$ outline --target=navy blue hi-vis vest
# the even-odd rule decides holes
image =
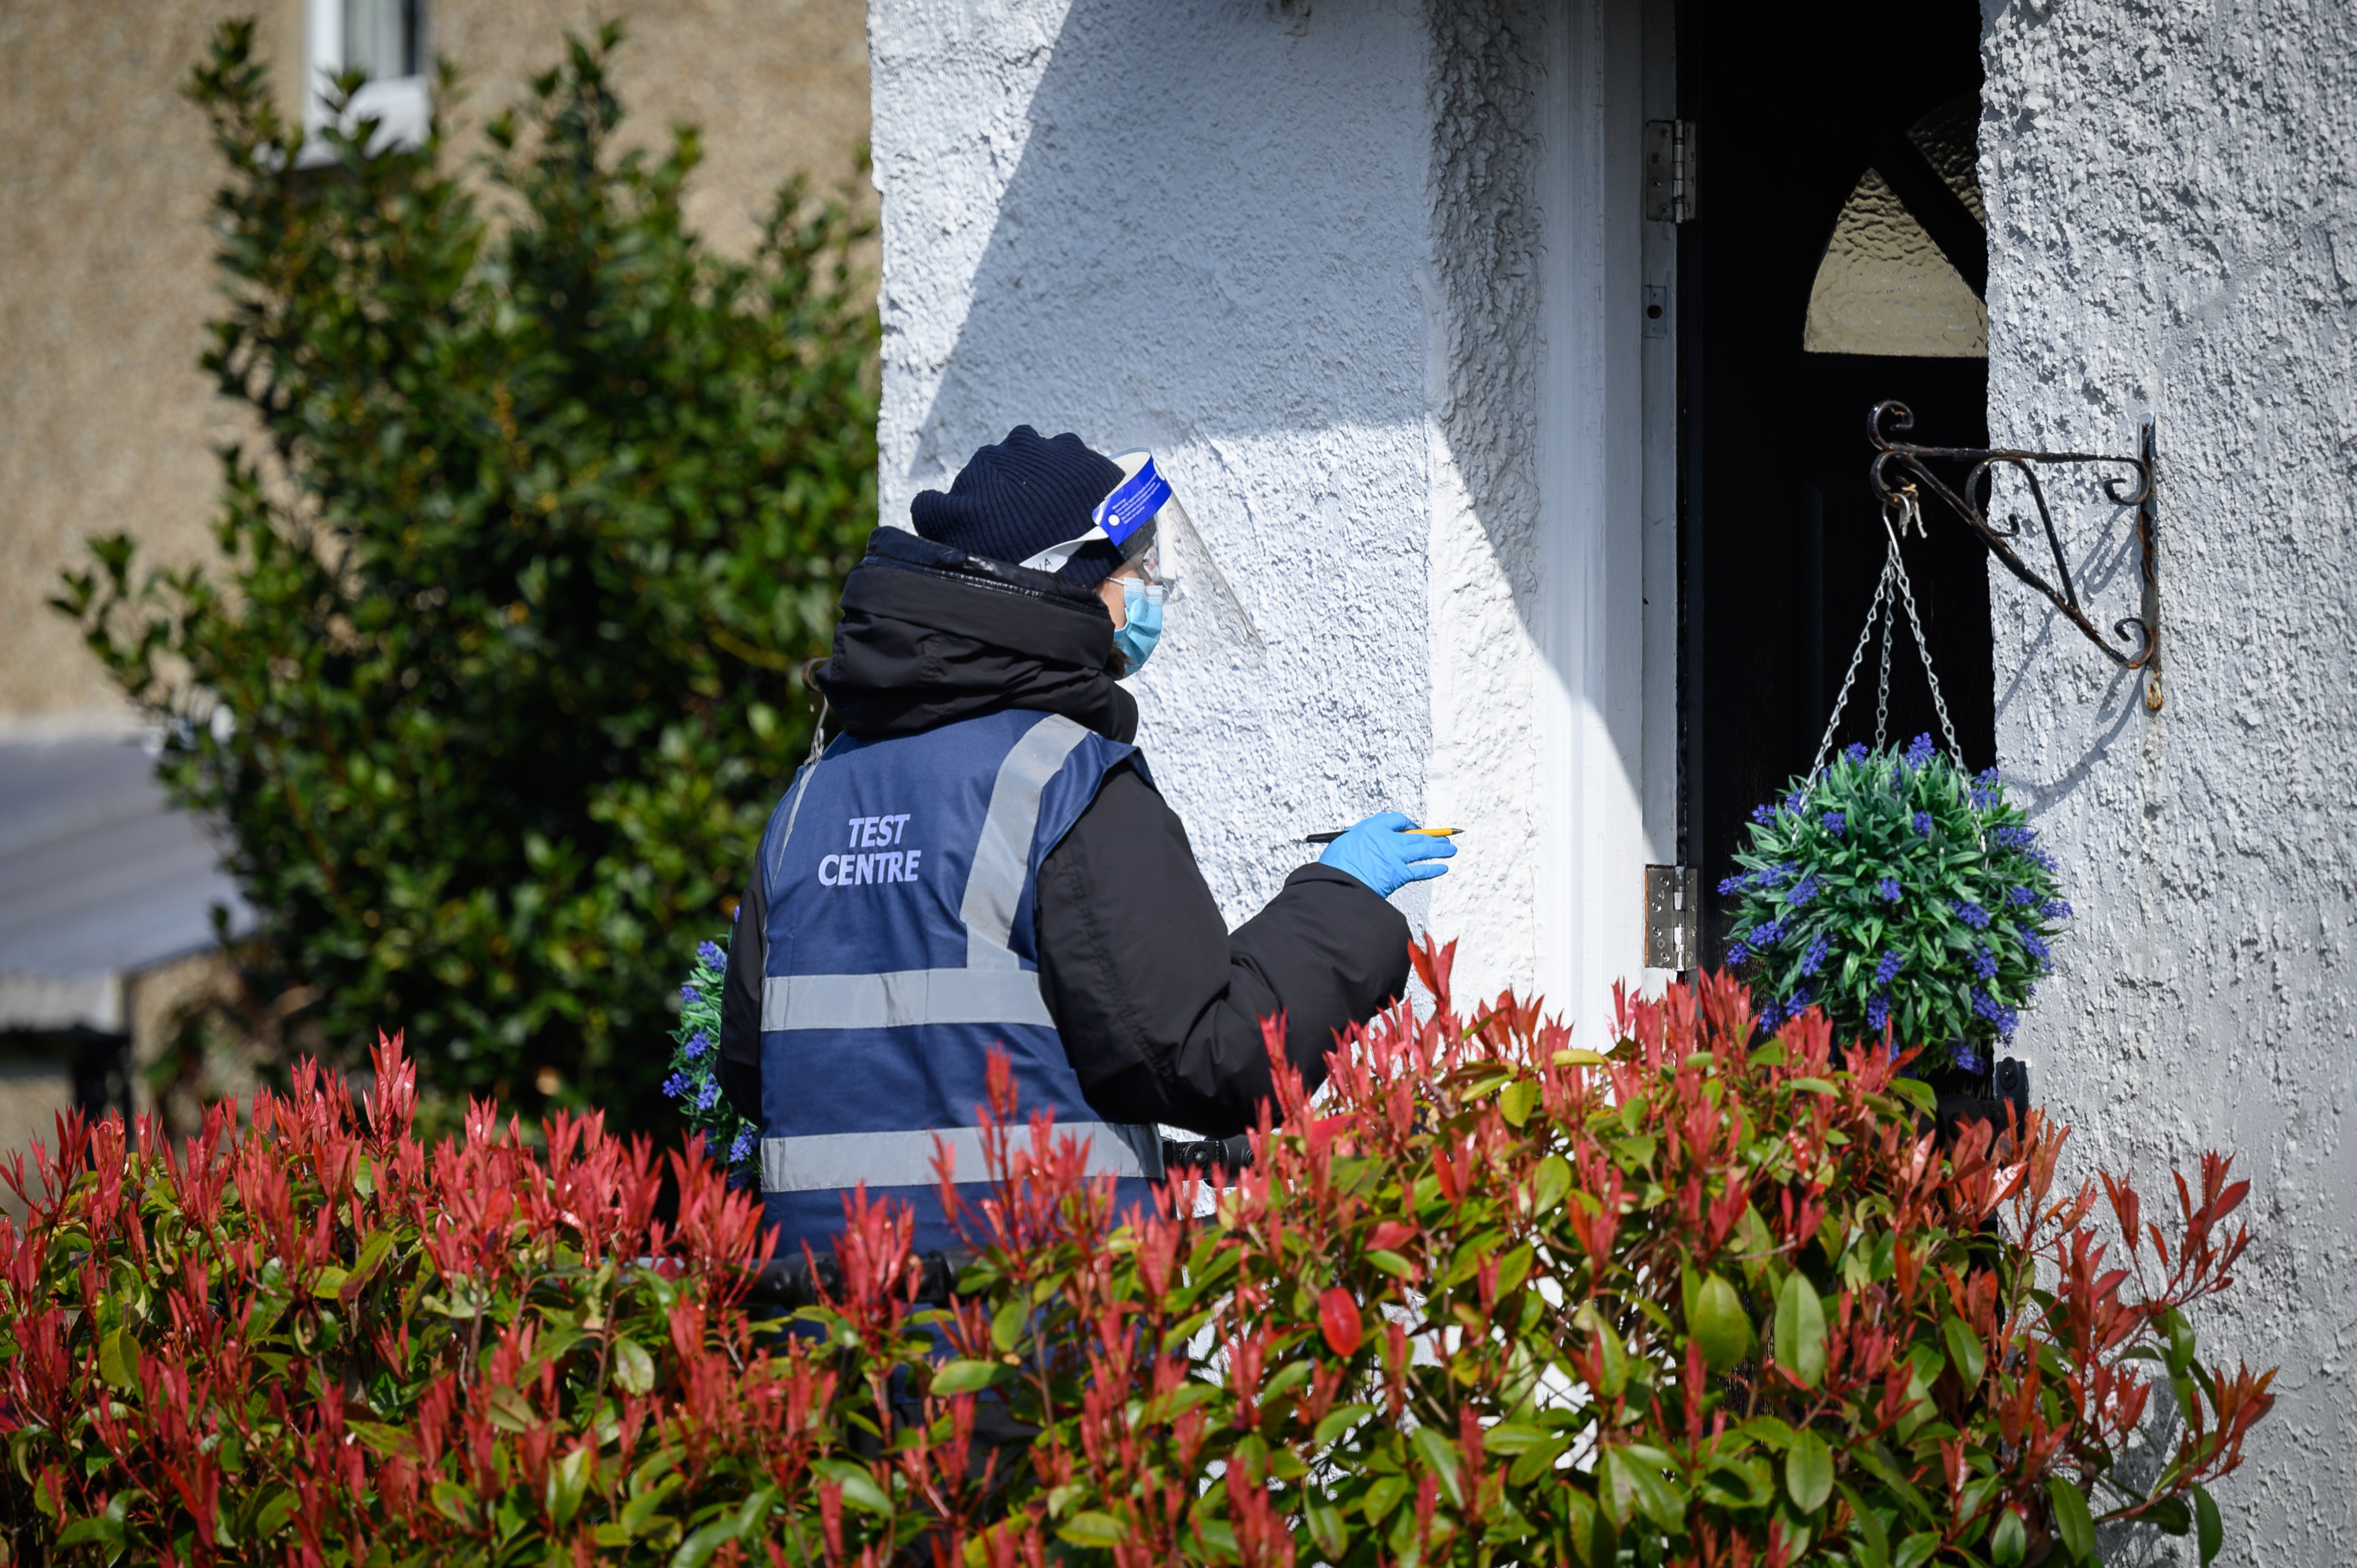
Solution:
[[[1103,1123],[1088,1106],[1040,992],[1033,918],[1039,865],[1092,800],[1106,773],[1135,752],[1060,715],[1008,710],[899,737],[840,737],[801,772],[772,815],[760,853],[767,906],[761,1016],[762,1178],[768,1219],[778,1230],[777,1256],[826,1255],[843,1223],[843,1195],[855,1186],[913,1205],[919,1251],[953,1245],[933,1172],[937,1135],[954,1152],[961,1197],[986,1192],[977,1108],[985,1102],[987,1051],[996,1042],[1012,1059],[1022,1117],[1051,1109],[1057,1130],[1088,1139],[1090,1172],[1114,1174],[1122,1208],[1148,1201],[1147,1180],[1161,1176],[1157,1128]]]

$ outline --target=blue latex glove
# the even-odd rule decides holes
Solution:
[[[1454,841],[1404,831],[1417,825],[1405,814],[1392,811],[1371,817],[1353,825],[1327,846],[1318,863],[1333,866],[1355,877],[1384,898],[1410,882],[1437,877],[1448,868],[1437,863],[1456,854]]]

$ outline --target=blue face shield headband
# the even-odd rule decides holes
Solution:
[[[1164,602],[1184,602],[1186,614],[1219,645],[1242,657],[1257,658],[1264,646],[1254,626],[1149,453],[1139,448],[1114,456],[1125,476],[1093,510],[1092,528],[1078,537],[1048,548],[1019,564],[1036,570],[1057,572],[1082,548],[1101,541],[1111,542],[1120,553],[1125,573],[1125,610],[1130,625],[1115,633],[1128,673],[1135,673],[1161,635]]]
[[[1150,525],[1172,497],[1172,489],[1158,472],[1150,455],[1140,450],[1116,456],[1126,476],[1093,510],[1091,528],[1081,535],[1052,546],[1018,564],[1027,568],[1051,573],[1059,572],[1081,549],[1100,541],[1112,542],[1125,564],[1148,551],[1156,541]]]
[[[1121,555],[1125,623],[1114,630],[1114,642],[1122,658],[1124,677],[1135,674],[1150,655],[1160,635],[1164,602],[1170,587],[1162,572],[1155,521],[1168,505],[1175,513],[1171,487],[1159,474],[1149,454],[1135,451],[1116,457],[1125,476],[1093,510],[1089,532],[1057,544],[1019,564],[1028,568],[1050,572],[1060,570],[1077,552],[1101,541],[1111,543]]]

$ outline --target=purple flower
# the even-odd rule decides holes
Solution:
[[[1997,964],[1994,955],[1984,946],[1972,953],[1971,961],[1975,973],[1983,980],[1994,979],[1997,970]]]
[[[1919,811],[1913,814],[1912,824],[1914,831],[1921,836],[1929,837],[1932,830],[1932,819],[1928,812]]]
[[[2021,886],[2016,886],[2008,889],[2007,897],[2009,903],[2019,906],[2026,906],[2038,902],[2038,897],[2030,888]]]
[[[1899,882],[1894,876],[1884,876],[1877,884],[1877,897],[1887,902],[1897,902],[1901,895]]]
[[[1765,803],[1754,807],[1750,814],[1752,822],[1760,825],[1772,825],[1775,814],[1773,808],[1770,805]]]
[[[1781,920],[1771,919],[1754,929],[1746,939],[1754,952],[1763,951],[1779,944],[1782,940],[1785,933]]]
[[[2050,962],[2050,948],[2035,932],[2024,931],[2020,938],[2022,945],[2030,957],[2041,966]]]
[[[1986,1058],[1968,1043],[1956,1047],[1953,1054],[1953,1063],[1959,1070],[1970,1074],[1977,1074],[1986,1070],[1987,1065]]]
[[[2031,846],[2036,837],[2035,830],[2020,825],[2006,825],[1993,830],[1989,836],[1992,843],[2003,847],[2026,850]]]
[[[1717,885],[1717,891],[1722,896],[1731,896],[1740,893],[1749,882],[1749,875],[1739,873],[1724,879]]]
[[[1988,810],[2002,803],[2002,787],[1997,770],[1992,768],[1975,776],[1971,793],[1971,803],[1975,810]]]
[[[1878,995],[1870,1000],[1866,1010],[1867,1020],[1872,1028],[1881,1030],[1887,1026],[1889,1020],[1889,1002],[1887,997]]]
[[[1970,993],[1973,1010],[1977,1015],[1996,1026],[2000,1034],[2008,1039],[2014,1032],[2018,1022],[2018,1014],[2015,1009],[2005,1006],[1977,988],[1974,988]]]
[[[1823,814],[1822,822],[1826,831],[1836,836],[1842,836],[1846,831],[1846,814],[1840,811],[1829,811]]]
[[[1990,922],[1990,918],[1986,911],[1975,902],[1951,899],[1951,908],[1970,928],[1976,930],[1986,929]]]
[[[1789,905],[1796,908],[1806,904],[1815,897],[1819,889],[1817,878],[1812,873],[1804,876],[1789,890],[1786,899]]]
[[[1919,769],[1928,765],[1935,754],[1933,746],[1928,732],[1917,736],[1910,744],[1904,759],[1908,767]]]
[[[707,1078],[702,1084],[696,1096],[695,1103],[697,1110],[709,1110],[716,1101],[719,1090],[716,1080]]]
[[[683,984],[681,988],[681,995],[683,1002],[692,1004],[698,1003],[702,1000],[700,992],[692,984]]]
[[[700,943],[696,950],[698,958],[706,964],[717,968],[724,964],[726,954],[716,944],[707,940]]]
[[[1828,941],[1824,935],[1821,934],[1813,940],[1803,954],[1800,966],[1802,973],[1813,976],[1818,973],[1827,954]]]
[[[1854,743],[1844,748],[1843,756],[1852,763],[1865,762],[1868,754],[1867,748],[1863,743]]]
[[[662,1091],[667,1098],[677,1099],[682,1097],[688,1088],[689,1080],[685,1073],[674,1072],[662,1082]]]
[[[695,1060],[701,1058],[712,1044],[709,1035],[699,1029],[688,1038],[684,1045],[685,1054],[690,1060]]]
[[[2072,909],[2069,903],[2058,897],[2047,901],[2040,908],[2041,917],[2050,919],[2066,919],[2072,917]]]
[[[1885,951],[1878,962],[1875,973],[1875,984],[1886,986],[1903,966],[1904,955],[1900,950],[1893,949]]]
[[[1752,955],[1751,950],[1745,941],[1738,940],[1731,943],[1727,950],[1727,962],[1731,966],[1739,966],[1749,961]]]
[[[731,1147],[729,1158],[733,1162],[741,1162],[751,1154],[755,1142],[755,1131],[748,1125],[740,1129]]]

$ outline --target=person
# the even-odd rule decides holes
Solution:
[[[1049,1110],[1060,1132],[1087,1138],[1089,1169],[1114,1176],[1122,1202],[1143,1202],[1163,1168],[1157,1122],[1226,1139],[1255,1124],[1272,1078],[1260,1020],[1282,1015],[1286,1058],[1315,1086],[1338,1029],[1367,1020],[1404,993],[1409,929],[1386,898],[1407,882],[1440,875],[1454,848],[1391,811],[1353,825],[1232,933],[1135,737],[1138,707],[1119,682],[1144,664],[1158,638],[1166,596],[1155,525],[1169,489],[1145,453],[1110,459],[1069,433],[1049,439],[1021,425],[975,453],[948,489],[915,498],[912,532],[879,526],[845,583],[831,656],[812,675],[836,733],[781,796],[748,876],[728,957],[718,1069],[723,1092],[759,1130],[764,1200],[780,1259],[826,1255],[854,1186],[912,1204],[920,1253],[955,1245],[937,1191],[936,1135],[952,1153],[961,1195],[985,1190],[977,1115],[993,1044],[1010,1057],[1023,1113]]]

